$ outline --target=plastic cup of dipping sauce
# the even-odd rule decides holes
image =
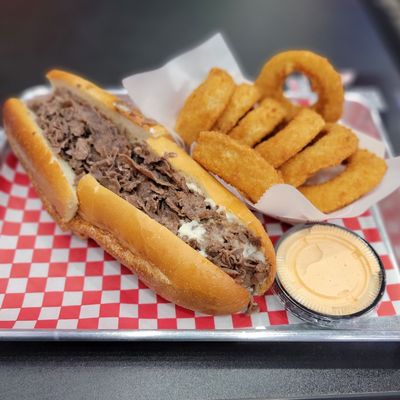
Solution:
[[[275,290],[287,308],[300,319],[322,326],[333,326],[338,323],[362,316],[375,308],[379,302],[385,290],[385,274],[382,262],[372,246],[357,234],[343,227],[326,223],[311,223],[298,225],[288,230],[281,238],[276,245],[277,260],[277,274]]]

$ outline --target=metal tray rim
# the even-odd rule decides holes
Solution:
[[[27,330],[19,329],[0,329],[0,341],[157,341],[161,342],[174,341],[185,341],[232,342],[236,341],[247,342],[400,342],[400,317],[386,317],[388,321],[395,324],[395,329],[360,329],[321,329],[316,328],[296,329],[296,325],[291,327],[276,328],[221,330],[115,330],[63,330],[57,329],[51,330],[31,329]],[[394,152],[388,136],[378,111],[371,107],[363,95],[356,90],[346,91],[346,99],[352,101],[360,103],[370,110],[372,118],[385,141],[389,155],[393,156]],[[384,241],[388,243],[388,236],[381,218],[379,207],[374,205],[371,211],[381,233]],[[48,87],[44,85],[25,90],[21,97],[25,99],[31,98],[33,93],[43,93]],[[112,88],[107,89],[116,94],[126,94],[124,88]],[[397,262],[392,248],[388,245],[389,256],[396,266]],[[5,149],[0,149],[1,153]]]
[[[206,330],[202,331],[190,330],[16,330],[0,330],[0,341],[123,341],[189,341],[232,342],[236,341],[247,342],[400,342],[400,330],[394,331],[379,330],[367,332],[359,330],[330,330],[312,329],[292,331],[266,330]]]

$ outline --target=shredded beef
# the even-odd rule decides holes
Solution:
[[[176,154],[165,154],[161,157],[152,152],[144,141],[130,142],[124,133],[119,131],[117,127],[96,109],[63,89],[58,89],[50,96],[33,100],[28,104],[37,117],[37,121],[54,151],[71,166],[75,173],[77,182],[83,175],[90,173],[103,185],[141,210],[177,235],[181,225],[197,220],[206,231],[201,243],[195,239],[182,235],[182,239],[194,249],[204,251],[207,258],[219,267],[241,285],[250,289],[265,279],[269,269],[268,263],[244,255],[245,248],[250,245],[260,249],[260,241],[242,225],[235,221],[229,220],[224,211],[210,205],[202,194],[190,190],[183,175],[174,170],[168,160]]]

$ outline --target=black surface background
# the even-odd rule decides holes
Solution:
[[[266,58],[275,52],[289,48],[308,48],[326,55],[340,68],[353,68],[359,73],[358,84],[378,85],[390,107],[384,117],[397,153],[400,153],[399,119],[396,102],[400,87],[398,70],[366,11],[367,2],[338,0],[274,1],[249,0],[199,1],[88,1],[1,1],[0,5],[0,100],[17,93],[29,86],[44,83],[43,73],[52,67],[62,67],[84,75],[103,85],[118,85],[123,77],[132,73],[158,67],[173,55],[198,43],[217,31],[224,32],[246,74],[254,78]],[[0,343],[0,398],[164,398],[168,399],[193,398],[285,397],[312,394],[400,390],[399,346],[393,343],[377,344],[330,344],[148,343]]]
[[[384,117],[397,153],[400,153],[399,117],[397,104],[400,104],[400,87],[398,70],[365,10],[373,1],[337,0],[217,0],[193,1],[177,0],[117,1],[95,0],[67,1],[41,0],[33,1],[25,0],[3,1],[0,4],[0,100],[19,92],[27,87],[44,82],[43,73],[53,67],[61,67],[82,74],[103,85],[118,85],[122,78],[130,74],[158,67],[174,55],[193,46],[218,31],[222,32],[230,44],[245,72],[250,77],[255,77],[265,60],[274,53],[288,48],[307,48],[325,55],[339,68],[353,68],[359,75],[358,84],[377,85],[382,90],[389,105],[389,112]]]
[[[0,344],[0,392],[1,398],[41,399],[45,398],[62,399],[88,398],[105,399],[117,398],[152,399],[229,399],[262,397],[267,398],[279,398],[306,395],[318,395],[322,393],[379,392],[400,389],[399,346],[389,343],[383,346],[359,344],[296,344],[185,343],[20,343],[16,345]]]

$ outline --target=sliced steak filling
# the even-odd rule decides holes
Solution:
[[[167,153],[161,157],[153,153],[145,141],[132,142],[108,119],[95,108],[64,89],[57,89],[53,94],[30,101],[28,106],[35,114],[39,125],[55,153],[68,163],[76,174],[76,183],[85,174],[90,173],[103,185],[144,212],[171,231],[233,278],[237,283],[252,291],[256,285],[264,281],[269,271],[269,265],[262,252],[260,240],[233,216],[205,197],[198,188],[181,174],[173,169],[168,160],[176,154]]]

